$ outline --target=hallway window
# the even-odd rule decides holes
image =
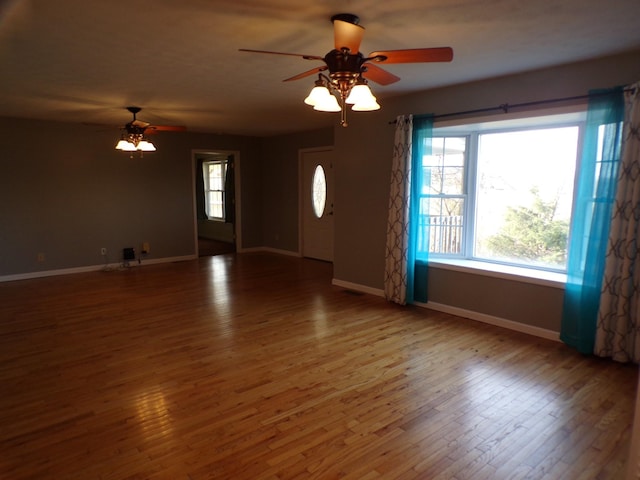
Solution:
[[[209,219],[225,221],[225,193],[224,189],[227,164],[227,160],[216,160],[214,161],[208,161],[203,163],[204,184],[205,196],[205,203],[206,213]]]

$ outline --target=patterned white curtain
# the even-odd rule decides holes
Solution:
[[[409,238],[408,224],[410,199],[410,185],[412,154],[412,142],[413,118],[411,114],[397,117],[396,125],[391,177],[391,188],[389,200],[389,206],[385,260],[384,294],[387,300],[404,305],[407,298],[407,275],[408,263],[407,259]]]
[[[607,251],[607,256],[598,316],[595,347],[595,355],[610,357],[617,361],[640,363],[640,120],[640,82],[625,92],[625,115],[621,163]]]

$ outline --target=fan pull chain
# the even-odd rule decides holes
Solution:
[[[342,127],[347,127],[348,125],[346,117],[346,105],[344,96],[342,94],[340,95],[341,101],[341,119],[340,123]]]

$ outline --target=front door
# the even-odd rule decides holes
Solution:
[[[303,256],[328,261],[333,261],[334,236],[333,197],[333,150],[327,149],[314,149],[301,151],[301,192],[302,232],[301,239]]]

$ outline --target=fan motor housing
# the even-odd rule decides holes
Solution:
[[[131,123],[125,124],[125,128],[128,134],[133,135],[143,135],[146,129],[146,127],[142,127],[135,125]]]
[[[361,73],[363,64],[365,60],[364,56],[359,52],[355,54],[351,54],[346,50],[341,51],[334,49],[327,54],[324,58],[324,60],[331,74],[344,72],[348,72],[357,75]]]

